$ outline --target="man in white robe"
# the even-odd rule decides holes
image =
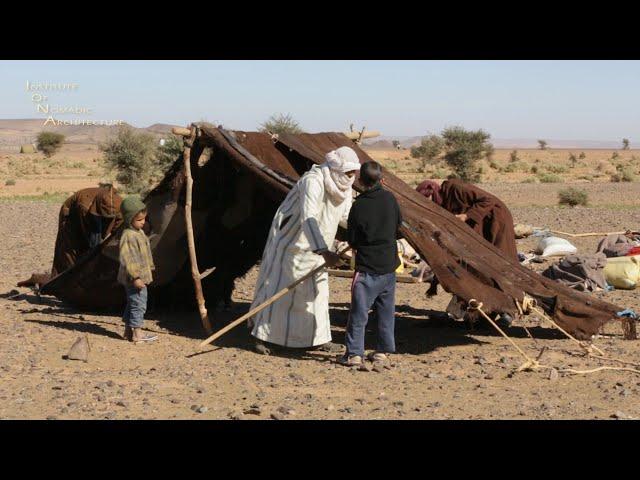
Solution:
[[[354,150],[348,147],[342,147],[328,153],[323,164],[314,166],[300,178],[278,209],[273,220],[263,255],[252,308],[256,307],[290,284],[326,262],[330,266],[337,264],[338,256],[328,248],[333,244],[339,225],[345,228],[352,202],[352,187],[356,173],[360,168],[359,160]],[[270,354],[269,349],[263,342],[294,348],[305,348],[321,346],[332,352],[338,346],[331,343],[328,273],[324,269],[299,285],[292,291],[257,314],[252,321],[252,334],[256,339],[256,352]]]

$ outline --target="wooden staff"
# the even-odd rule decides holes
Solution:
[[[294,289],[300,284],[320,271],[327,266],[325,262],[288,286],[284,288],[262,303],[217,332],[206,339],[199,344],[199,349],[214,341],[229,331],[264,309]],[[350,249],[349,246],[337,254],[340,256]]]
[[[192,192],[193,180],[191,174],[190,160],[191,146],[196,134],[195,127],[190,133],[190,138],[185,140],[183,153],[184,171],[186,182],[185,217],[185,224],[187,236],[189,255],[196,299],[202,324],[207,334],[210,334],[213,330],[208,315],[202,290],[201,275],[198,268],[191,212],[192,208]]]

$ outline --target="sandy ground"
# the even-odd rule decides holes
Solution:
[[[467,332],[461,325],[438,317],[450,298],[443,290],[435,299],[425,299],[426,285],[399,284],[397,296],[397,354],[392,357],[393,367],[381,373],[356,371],[334,364],[332,357],[320,352],[292,352],[266,357],[252,353],[245,328],[238,328],[203,353],[196,354],[198,341],[203,338],[196,312],[148,312],[146,327],[161,336],[156,344],[135,346],[121,339],[122,325],[118,315],[98,315],[75,310],[50,297],[39,299],[23,288],[24,296],[15,300],[0,298],[0,419],[271,419],[581,419],[640,418],[640,376],[627,372],[600,372],[588,375],[549,377],[548,371],[512,373],[523,362],[514,349],[502,338],[490,332]],[[7,292],[33,271],[45,271],[51,265],[59,204],[50,202],[0,201],[0,265],[0,292]],[[617,196],[615,202],[635,195],[624,209],[590,207],[570,209],[547,206],[519,206],[518,202],[534,204],[533,192],[541,205],[555,204],[555,192],[529,191],[526,197],[508,185],[486,186],[515,204],[512,209],[516,221],[573,232],[618,229],[622,226],[639,226],[638,184],[628,184],[622,192],[601,190],[609,185],[590,185],[591,198]],[[536,340],[529,339],[523,327],[513,327],[509,334],[532,357],[546,347],[541,362],[557,367],[590,368],[602,363],[581,357],[572,343],[530,317],[525,323]],[[334,341],[342,343],[349,299],[349,279],[331,278],[331,311]],[[640,352],[640,342],[622,340],[620,326],[611,323],[596,343],[613,356],[636,362]],[[217,327],[247,311],[257,274],[255,269],[236,283],[234,312],[217,315]],[[92,347],[88,363],[63,359],[73,342],[87,332]],[[618,291],[597,294],[623,307],[640,310],[637,291]],[[590,238],[575,242],[581,252],[593,252],[598,239]],[[519,241],[519,251],[532,249],[534,240]],[[367,346],[372,349],[376,338],[373,331],[368,333]]]

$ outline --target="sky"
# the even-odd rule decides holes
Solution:
[[[640,139],[640,61],[256,61],[203,61],[0,61],[0,119],[43,118],[26,88],[27,82],[74,83],[79,86],[75,92],[47,92],[49,105],[91,107],[91,115],[55,115],[59,119],[123,120],[137,127],[145,127],[155,123],[186,125],[198,121],[207,121],[240,130],[254,130],[273,113],[289,113],[309,132],[347,130],[352,122],[357,129],[379,130],[384,136],[409,136],[437,133],[447,126],[458,125],[471,129],[485,129],[494,139],[533,138],[599,140]]]

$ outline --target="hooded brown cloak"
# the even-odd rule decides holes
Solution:
[[[79,257],[90,249],[89,237],[96,227],[96,221],[102,222],[102,238],[106,238],[114,228],[118,227],[122,220],[119,212],[122,199],[113,186],[109,187],[98,187],[82,189],[75,193],[64,202],[59,213],[59,224],[55,247],[55,251],[51,276],[53,277],[74,265]]]
[[[463,213],[467,215],[467,224],[488,241],[504,252],[506,256],[517,260],[517,254],[513,218],[509,210],[501,200],[474,185],[465,183],[458,179],[453,179],[443,182],[440,188],[440,195],[442,199],[441,207],[456,215]]]

